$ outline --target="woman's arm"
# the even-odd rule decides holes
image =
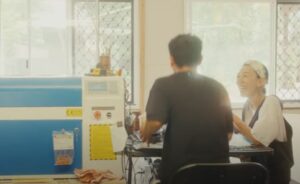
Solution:
[[[246,123],[241,120],[237,115],[233,114],[233,120],[235,128],[245,137],[254,144],[257,145],[264,145],[254,137],[251,131],[251,128],[246,125]]]

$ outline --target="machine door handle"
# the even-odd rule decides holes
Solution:
[[[74,131],[75,140],[77,143],[78,139],[80,133],[80,129],[78,128],[74,128],[73,132]]]

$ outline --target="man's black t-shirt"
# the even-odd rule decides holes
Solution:
[[[161,171],[160,171],[162,182],[166,183],[175,171],[180,167],[186,164],[200,162],[204,163],[213,162],[228,162],[228,154],[229,150],[228,139],[228,133],[233,132],[232,114],[228,98],[228,94],[222,85],[213,79],[200,75],[189,72],[177,73],[170,76],[156,80],[151,90],[146,108],[147,120],[158,121],[167,125],[166,133],[164,139],[164,144],[162,158]]]

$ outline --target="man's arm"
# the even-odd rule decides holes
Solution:
[[[163,124],[167,123],[167,121],[169,113],[169,104],[167,98],[168,95],[165,94],[166,88],[165,82],[161,79],[157,79],[159,80],[156,80],[151,89],[146,107],[146,120],[144,128],[142,128],[141,134],[142,140],[143,142],[147,142],[149,145],[150,139],[152,134],[159,130],[162,126]]]
[[[161,122],[157,121],[146,121],[146,123],[144,129],[141,130],[141,137],[143,142],[147,142],[149,145],[150,141],[151,135],[157,131],[161,128],[163,124]]]
[[[231,105],[230,101],[229,96],[225,88],[221,86],[222,87],[220,91],[222,91],[222,100],[221,104],[223,107],[225,111],[225,113],[227,124],[227,129],[228,133],[227,131],[228,140],[229,142],[232,138],[233,132],[233,121],[232,114]]]
[[[229,142],[232,138],[233,133],[229,133],[227,134],[228,138],[228,140]]]

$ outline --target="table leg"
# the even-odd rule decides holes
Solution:
[[[133,165],[131,153],[128,153],[127,157],[128,156],[129,167],[128,170],[128,177],[127,184],[132,184],[132,173]]]

